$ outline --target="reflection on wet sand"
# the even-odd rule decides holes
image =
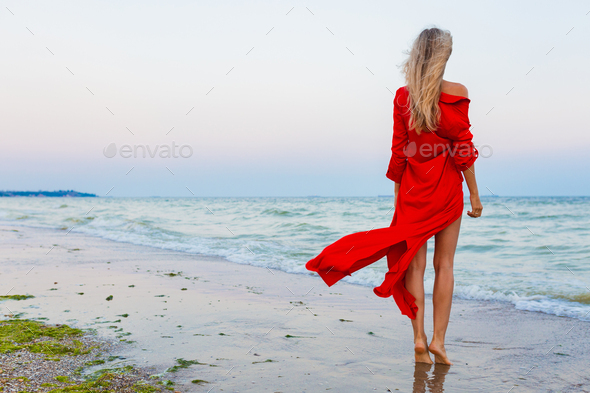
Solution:
[[[439,364],[434,364],[434,370],[430,376],[429,373],[433,365],[422,363],[416,363],[415,368],[413,390],[414,393],[423,393],[430,392],[435,393],[444,392],[444,388],[443,385],[447,374],[450,368],[450,366]]]

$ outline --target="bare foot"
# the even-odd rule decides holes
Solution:
[[[429,354],[426,341],[422,341],[418,340],[415,344],[415,359],[416,363],[422,363],[433,364]]]
[[[433,341],[433,342],[429,345],[428,350],[435,355],[435,363],[439,364],[452,365],[453,363],[448,359],[444,345],[440,345]]]

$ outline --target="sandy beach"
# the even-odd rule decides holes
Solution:
[[[392,300],[375,297],[371,288],[344,283],[328,288],[317,275],[290,274],[275,270],[228,262],[218,257],[206,257],[116,242],[65,231],[4,225],[0,229],[1,259],[0,294],[34,295],[33,299],[1,301],[3,320],[13,313],[28,319],[44,318],[47,323],[60,323],[83,329],[96,329],[98,337],[129,343],[120,347],[121,365],[130,364],[162,373],[175,364],[177,359],[196,360],[200,363],[165,376],[176,383],[174,390],[186,392],[315,392],[324,391],[347,392],[378,391],[423,392],[460,391],[507,392],[590,392],[590,376],[587,371],[590,349],[588,323],[575,319],[517,310],[511,304],[455,299],[446,344],[453,367],[414,365],[410,319],[401,315]],[[431,315],[431,299],[427,298],[426,316]],[[200,384],[190,383],[196,379],[208,382]],[[427,332],[431,331],[431,323],[427,317]]]

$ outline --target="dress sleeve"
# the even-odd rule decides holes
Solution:
[[[455,104],[457,112],[454,121],[454,126],[449,130],[448,135],[449,139],[451,139],[451,154],[458,170],[462,172],[471,167],[478,157],[478,151],[472,142],[473,136],[469,129],[471,125],[468,116],[469,100],[463,100]]]
[[[407,164],[407,158],[404,152],[404,148],[408,142],[408,136],[404,121],[401,113],[402,109],[398,102],[398,98],[400,97],[400,91],[398,88],[394,101],[393,126],[392,154],[386,175],[387,178],[397,183],[401,183],[402,176]]]

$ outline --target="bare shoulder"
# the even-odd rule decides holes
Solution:
[[[459,83],[451,82],[443,80],[442,85],[442,91],[447,94],[468,98],[468,92],[467,88],[463,85]]]

